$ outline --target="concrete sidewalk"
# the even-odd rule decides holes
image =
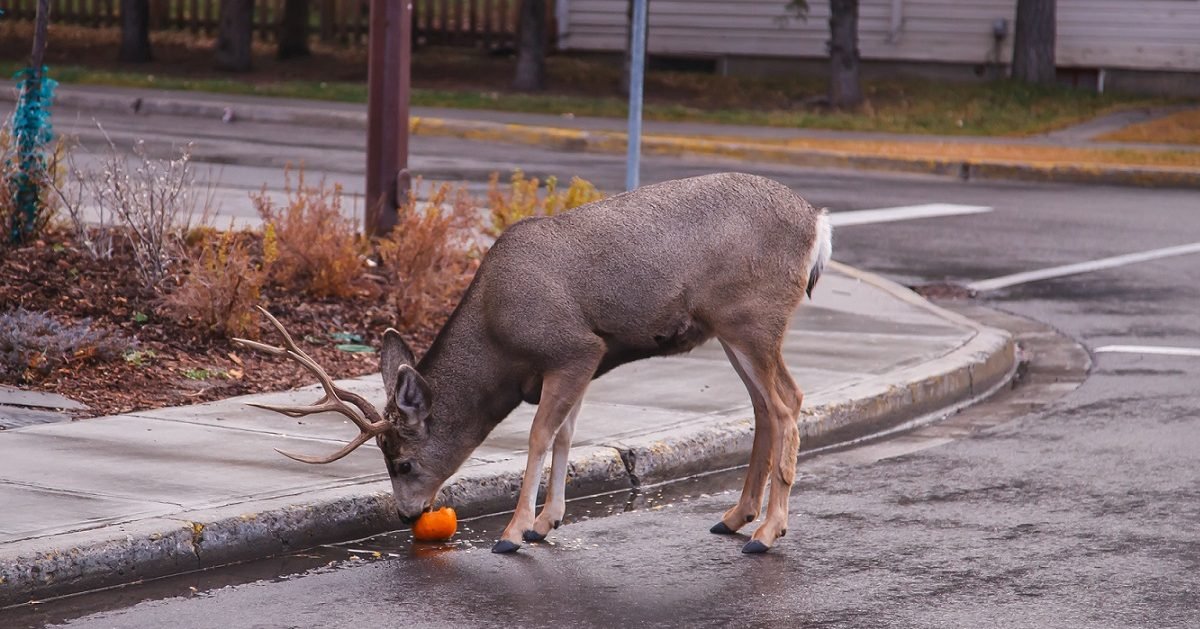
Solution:
[[[1200,149],[1176,145],[1135,145],[1092,141],[1093,131],[1170,112],[1167,108],[1153,112],[1122,112],[1081,125],[1078,133],[1065,131],[1027,138],[997,138],[891,134],[715,124],[646,121],[643,152],[666,155],[703,155],[805,166],[931,174],[964,178],[1075,182],[1141,186],[1200,188]],[[192,92],[89,86],[62,86],[56,94],[56,104],[70,109],[120,111],[135,115],[170,115],[220,119],[330,128],[366,128],[365,106],[360,104]],[[412,110],[411,129],[415,135],[450,137],[551,147],[562,150],[616,153],[625,152],[624,120],[495,111],[417,107]]]
[[[317,397],[313,386],[303,390],[0,432],[0,606],[281,553],[399,528],[382,464],[372,443],[331,466],[303,465],[275,454],[273,447],[298,452],[326,452],[355,435],[355,429],[337,416],[292,419],[246,406],[245,402],[308,402]],[[797,313],[784,353],[806,396],[801,424],[804,448],[810,450],[872,434],[980,397],[1006,382],[1015,369],[1015,349],[1010,336],[934,306],[898,285],[842,265],[836,265]],[[568,486],[570,495],[629,488],[746,462],[754,431],[748,395],[719,348],[711,343],[685,356],[655,359],[624,366],[596,381],[588,392],[572,450]],[[443,502],[455,506],[463,517],[512,508],[519,485],[533,407],[524,405],[503,422],[443,490]],[[343,385],[380,402],[383,384],[374,376],[345,381]]]

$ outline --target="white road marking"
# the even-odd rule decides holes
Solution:
[[[1168,257],[1200,253],[1200,242],[1157,249],[1141,252],[1121,255],[1090,261],[1013,274],[974,282],[967,284],[967,288],[979,292],[994,290],[1020,284],[1071,275],[1085,273]]]
[[[830,213],[831,223],[837,227],[908,220],[924,218],[975,214],[991,212],[993,207],[942,203],[932,203],[930,204]]]
[[[1097,353],[1128,353],[1196,357],[1200,357],[1200,348],[1153,346],[1127,345],[1109,345],[1097,348],[1093,351]]]

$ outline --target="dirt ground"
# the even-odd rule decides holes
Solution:
[[[140,284],[128,252],[119,246],[112,260],[95,260],[83,251],[68,232],[53,231],[32,245],[4,251],[0,261],[0,314],[20,309],[48,313],[62,324],[86,322],[116,342],[117,352],[105,360],[84,347],[51,373],[0,371],[0,382],[40,390],[57,392],[87,404],[92,410],[76,416],[85,417],[122,413],[141,409],[189,404],[249,393],[282,390],[316,382],[297,364],[252,352],[161,315],[161,302]],[[317,300],[268,286],[260,302],[278,317],[307,352],[335,378],[351,377],[378,371],[378,354],[347,352],[334,346],[349,342],[378,347],[383,330],[394,324],[395,316],[370,290],[344,300]],[[432,327],[402,331],[419,355],[427,349],[436,330]],[[273,345],[280,341],[264,319],[258,339]]]

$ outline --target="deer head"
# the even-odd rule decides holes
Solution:
[[[436,448],[427,448],[433,393],[427,382],[415,369],[413,353],[396,330],[390,328],[385,332],[381,355],[382,371],[387,397],[382,413],[362,396],[335,386],[326,372],[306,353],[298,347],[283,325],[266,310],[259,308],[283,338],[284,347],[277,347],[245,339],[232,339],[235,344],[279,356],[284,356],[300,364],[317,378],[324,391],[323,397],[313,404],[304,406],[251,405],[295,417],[324,412],[337,412],[347,417],[360,428],[360,435],[329,456],[319,457],[276,451],[292,459],[309,464],[324,464],[339,460],[374,437],[384,456],[399,516],[408,524],[431,507],[437,490],[453,472],[457,462],[449,465]]]

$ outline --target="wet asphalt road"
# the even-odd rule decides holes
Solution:
[[[573,522],[553,534],[554,544],[524,549],[514,557],[486,552],[504,518],[477,522],[457,546],[411,551],[403,539],[382,540],[379,560],[347,561],[283,579],[216,587],[243,577],[193,577],[159,588],[94,596],[88,604],[64,603],[11,614],[13,622],[65,621],[71,627],[653,626],[980,627],[1198,627],[1200,618],[1200,359],[1102,354],[1085,384],[1039,410],[977,434],[874,462],[818,457],[805,462],[794,491],[789,535],[765,556],[745,557],[738,551],[745,538],[714,537],[706,530],[735,499],[736,473],[671,489],[660,499],[642,496],[633,512]],[[785,181],[815,203],[837,211],[941,201],[995,206],[990,214],[843,228],[835,235],[835,258],[909,284],[973,280],[1146,249],[1200,241],[1200,194],[1195,192],[971,182],[792,170],[773,166],[738,166]],[[1047,323],[1090,349],[1112,343],[1200,346],[1200,257],[1196,254],[1021,286],[978,297],[975,302]],[[731,168],[728,163],[654,158],[647,163],[649,180]],[[619,171],[619,157],[565,154],[559,164],[605,181]],[[490,146],[475,149],[473,159],[506,149],[512,156],[524,149]],[[579,517],[586,502],[568,506],[568,520]],[[531,148],[530,160],[549,158]]]

